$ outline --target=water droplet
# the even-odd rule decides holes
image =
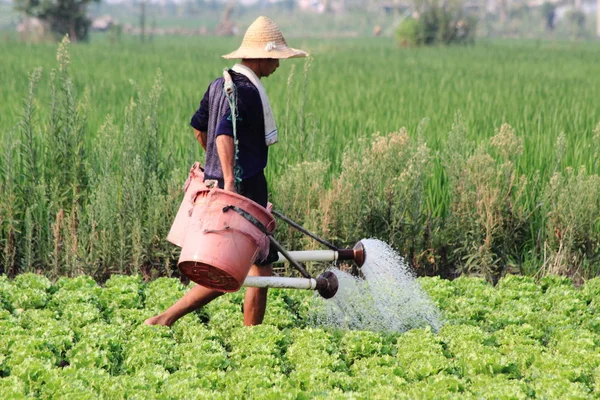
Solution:
[[[361,269],[365,279],[360,279],[338,269],[332,269],[339,281],[339,288],[336,296],[328,300],[321,299],[314,310],[313,321],[318,325],[343,329],[394,332],[403,332],[415,328],[429,326],[436,332],[441,328],[441,313],[416,280],[414,274],[403,259],[387,243],[374,239],[363,239],[361,243],[365,246],[366,260]]]

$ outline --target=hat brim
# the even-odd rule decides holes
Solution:
[[[231,53],[222,56],[222,58],[229,59],[278,59],[301,58],[306,57],[310,54],[302,50],[286,47],[282,49],[274,49],[270,51],[266,51],[265,49],[255,48],[247,48],[241,47],[237,50]]]

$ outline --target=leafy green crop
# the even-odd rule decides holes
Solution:
[[[0,276],[0,391],[2,399],[213,399],[416,399],[588,399],[600,397],[600,360],[599,279],[594,279],[577,288],[568,279],[550,276],[540,280],[510,275],[493,287],[481,279],[464,277],[451,281],[434,278],[417,279],[443,312],[446,322],[437,334],[427,327],[400,333],[326,329],[313,325],[310,308],[322,301],[306,291],[270,290],[266,324],[252,327],[242,327],[243,291],[220,297],[201,312],[187,315],[170,328],[141,325],[146,317],[163,310],[187,290],[178,280],[163,278],[144,284],[139,276],[114,276],[102,287],[88,277],[60,278],[55,284],[32,274],[11,281]],[[22,293],[43,293],[43,301],[24,300]]]

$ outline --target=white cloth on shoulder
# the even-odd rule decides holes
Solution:
[[[261,99],[264,117],[265,133],[265,142],[267,146],[277,143],[278,139],[278,134],[277,129],[270,104],[266,91],[260,80],[250,68],[238,63],[233,66],[232,70],[247,77],[250,81],[257,89]]]

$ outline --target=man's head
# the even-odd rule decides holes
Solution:
[[[274,72],[279,64],[278,60],[282,59],[302,57],[309,55],[303,51],[288,47],[286,42],[281,32],[275,23],[267,17],[261,16],[254,21],[247,30],[244,36],[241,46],[235,51],[223,56],[223,58],[230,59],[241,59],[245,62],[249,60],[266,60],[261,62],[267,74],[262,76],[267,76]]]
[[[271,59],[264,58],[260,59],[243,59],[242,64],[248,67],[254,71],[258,78],[267,77],[271,75],[278,68],[280,64],[279,59]]]

